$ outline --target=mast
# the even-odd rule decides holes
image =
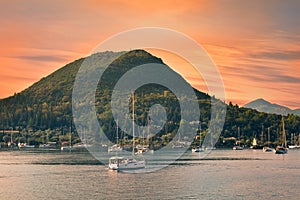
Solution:
[[[270,127],[268,127],[268,144],[267,144],[269,148],[270,138]]]
[[[282,134],[281,138],[282,146],[286,147],[285,129],[284,121],[284,117],[282,114]]]
[[[10,135],[10,143],[12,146],[13,142],[12,136],[13,128],[11,128]]]
[[[240,147],[240,127],[238,127],[238,141]]]
[[[116,122],[116,136],[117,142],[116,140],[117,143],[117,147],[119,145],[119,141],[118,132],[118,119]]]
[[[262,123],[262,127],[261,138],[261,143],[263,146],[264,142],[264,125]]]
[[[148,129],[147,127],[147,136],[146,136],[148,144],[148,149],[150,146],[150,137],[149,139],[150,135],[150,116],[148,116],[148,120],[147,125]]]
[[[201,146],[202,149],[201,141],[202,143],[201,138],[201,130],[202,132],[201,127],[201,122],[200,120],[199,129],[199,150]]]
[[[28,132],[26,132],[26,139],[25,144],[26,142],[28,146],[29,144],[29,139]],[[30,135],[30,131],[29,129],[29,133]]]
[[[134,139],[135,135],[134,137],[135,130],[134,125],[135,121],[134,110],[134,100],[135,102],[134,95],[134,91],[132,94],[132,124],[133,128],[132,126],[133,134],[132,133],[133,138],[133,143],[132,156],[134,156],[134,151],[135,141],[135,137]]]
[[[69,150],[71,153],[72,143],[72,121],[71,119],[70,131],[69,144]]]

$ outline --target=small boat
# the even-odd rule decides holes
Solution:
[[[186,142],[185,142],[181,140],[181,135],[179,131],[178,133],[178,140],[173,142],[172,148],[176,149],[185,148],[186,146]]]
[[[195,153],[204,152],[204,149],[199,147],[195,148],[192,148],[192,152]]]
[[[119,130],[118,126],[118,122],[117,120],[116,127],[116,137],[117,143],[109,147],[108,150],[109,153],[120,152],[124,151],[123,150],[123,149],[119,143],[119,139],[118,128]]]
[[[296,135],[295,134],[291,134],[291,141],[292,145],[291,143],[288,147],[290,149],[296,149],[300,148],[300,145],[299,144],[297,146],[296,143]],[[299,133],[298,139],[298,143],[299,143],[300,143],[300,135]]]
[[[288,149],[286,143],[285,127],[284,126],[284,118],[282,114],[282,128],[281,143],[282,143],[281,146],[277,146],[276,149],[275,153],[278,154],[286,154],[288,153]]]
[[[92,147],[92,145],[90,144],[85,143],[81,142],[81,143],[74,144],[72,147],[72,150],[76,151],[74,150],[84,151],[88,148]]]
[[[252,145],[251,147],[250,145],[250,149],[254,149],[255,150],[259,149],[263,149],[263,146],[262,145],[258,145],[257,142],[256,138],[253,138]]]
[[[70,131],[69,140],[69,146],[63,146],[65,145],[61,146],[61,151],[70,151],[71,152],[73,148],[72,145],[72,131]]]
[[[270,141],[270,126],[268,129],[268,143],[267,141],[268,146],[264,146],[263,148],[263,152],[274,152],[275,150],[274,149],[269,147]]]
[[[204,152],[204,150],[201,145],[202,145],[201,130],[202,130],[201,127],[201,122],[200,120],[199,127],[199,146],[195,148],[192,148],[192,153],[195,153]]]
[[[289,149],[296,149],[300,148],[300,146],[298,145],[289,145]]]
[[[136,147],[137,151],[136,154],[139,154],[137,155],[147,153],[149,151],[149,147],[146,145],[137,145]]]
[[[25,137],[27,138],[25,142],[23,143],[22,144],[19,140],[18,146],[19,150],[24,149],[30,149],[35,148],[35,145],[30,145],[29,138],[27,134],[27,133],[26,131],[26,136]]]
[[[36,147],[33,145],[29,145],[26,143],[18,143],[18,147],[20,150],[23,149],[31,149]]]
[[[122,152],[123,150],[123,148],[117,144],[114,144],[114,145],[108,148],[108,152],[112,152],[110,153],[117,152]]]
[[[177,149],[181,148],[185,148],[185,146],[183,142],[175,142],[174,144],[173,142],[172,148]]]
[[[72,149],[72,146],[62,146],[61,149],[61,151],[72,151],[73,147]]]
[[[242,150],[245,149],[241,146],[235,146],[234,145],[233,150]]]
[[[51,148],[50,144],[48,144],[42,143],[44,144],[40,144],[39,147],[40,148],[45,148],[43,149],[47,148]]]
[[[274,149],[269,147],[263,147],[263,152],[274,152]]]
[[[276,149],[275,153],[278,154],[287,154],[288,152],[288,148],[283,147],[279,146],[276,148]]]
[[[245,148],[241,146],[240,143],[240,127],[238,127],[238,142],[237,140],[238,145],[233,147],[233,150],[242,150]]]

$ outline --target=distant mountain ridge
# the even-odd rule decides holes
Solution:
[[[269,102],[262,98],[259,98],[244,105],[243,107],[248,108],[254,109],[260,112],[262,112],[274,114],[280,114],[284,113],[285,115],[289,114],[293,113],[291,114],[299,115],[300,117],[300,108],[295,110],[288,108],[288,107],[277,104],[272,104],[274,103]]]

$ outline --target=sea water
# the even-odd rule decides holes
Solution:
[[[197,153],[187,152],[182,159],[165,168],[149,173],[132,174],[107,170],[107,166],[102,165],[88,153],[62,152],[57,151],[51,152],[25,151],[0,151],[0,199],[70,199],[74,200],[79,199],[300,199],[300,150],[291,150],[285,155],[277,155],[273,153],[265,153],[260,150],[245,150],[241,151],[225,150],[214,150],[206,157],[200,160]]]

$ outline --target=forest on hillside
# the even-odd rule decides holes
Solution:
[[[32,144],[37,145],[47,141],[58,142],[68,141],[72,133],[72,144],[80,142],[80,136],[76,132],[73,120],[72,111],[72,92],[74,80],[81,64],[84,59],[82,58],[71,63],[42,79],[25,90],[8,98],[0,100],[0,143],[8,143],[11,139],[15,142],[19,141],[24,142],[28,141]],[[241,143],[249,146],[254,138],[263,139],[264,144],[267,140],[268,131],[270,134],[270,141],[275,144],[279,142],[281,131],[282,115],[262,113],[252,109],[244,108],[228,103],[224,127],[220,138],[217,145],[227,147],[232,145],[236,141],[232,137],[237,138],[239,129]],[[142,50],[135,50],[127,53],[115,60],[106,71],[102,80],[96,92],[96,109],[99,122],[106,135],[113,141],[116,139],[116,123],[113,119],[111,111],[110,103],[113,87],[118,79],[131,68],[144,63],[158,63],[163,64],[162,60]],[[136,104],[135,111],[137,116],[136,122],[141,125],[146,125],[148,118],[147,112],[152,104],[160,104],[167,110],[167,124],[159,134],[153,138],[164,143],[169,142],[176,133],[181,120],[180,107],[175,95],[169,89],[159,85],[151,84],[140,88],[135,92],[136,96]],[[200,123],[198,129],[192,134],[199,134],[200,127],[203,138],[207,134],[211,111],[210,96],[194,89],[197,96],[200,110]],[[300,117],[292,114],[290,114],[284,117],[287,139],[290,140],[292,133],[297,135],[300,131]],[[105,52],[93,55],[96,60],[98,56],[110,57],[115,52]],[[120,130],[125,138],[126,134]],[[11,134],[13,129],[15,134]]]

